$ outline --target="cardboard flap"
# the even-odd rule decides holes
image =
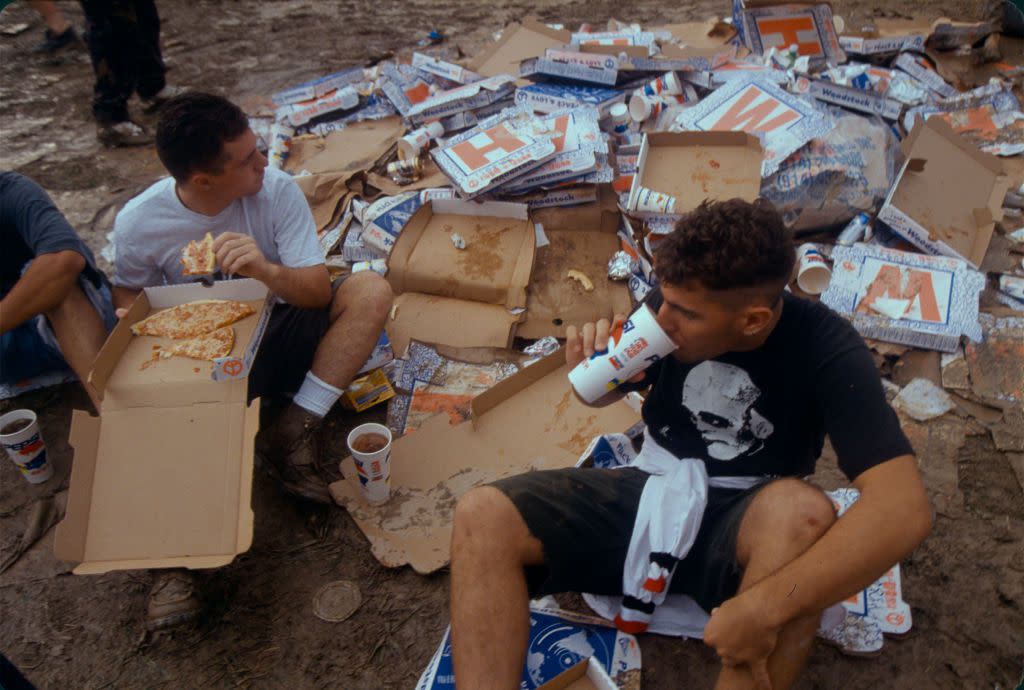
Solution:
[[[417,293],[407,292],[397,296],[394,303],[397,307],[395,319],[387,321],[385,327],[395,353],[403,356],[411,340],[454,347],[491,347],[506,348],[511,347],[515,333],[515,325],[521,316],[512,314],[503,306]]]
[[[341,130],[329,133],[324,137],[303,136],[294,138],[283,167],[285,171],[293,174],[305,170],[313,174],[333,172],[353,173],[371,168],[394,145],[406,129],[400,117],[390,117],[379,120],[373,120],[351,123]]]
[[[532,270],[536,243],[534,228],[528,221],[525,205],[494,202],[481,204],[452,200],[436,200],[415,212],[399,237],[390,255],[388,279],[395,293],[414,292],[517,308],[526,307],[526,290]],[[464,240],[465,248],[458,249],[451,238],[456,233]]]
[[[676,213],[681,214],[693,209],[706,199],[724,200],[737,197],[752,202],[760,193],[763,148],[755,135],[738,131],[690,131],[677,133],[662,132],[646,134],[643,139],[628,204],[631,210],[635,209],[640,188],[644,187],[677,197]]]
[[[548,374],[564,365],[565,361],[564,346],[557,351],[530,366],[516,375],[502,381],[473,400],[471,404],[471,419],[475,427],[482,416],[509,398],[522,391]]]
[[[54,552],[57,559],[73,562],[81,562],[84,558],[86,536],[89,524],[89,511],[96,466],[96,458],[101,424],[100,419],[80,410],[73,410],[69,442],[73,449],[73,462],[68,500],[64,519],[57,525],[54,543]]]
[[[505,27],[499,40],[488,49],[479,54],[471,63],[470,68],[485,76],[494,76],[502,74],[518,74],[519,63],[526,58],[542,56],[547,48],[564,46],[571,41],[571,32],[553,29],[536,20],[528,17],[519,24],[514,23]]]

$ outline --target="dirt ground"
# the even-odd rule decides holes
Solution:
[[[228,566],[199,574],[207,608],[197,627],[154,637],[142,633],[149,573],[120,572],[99,576],[74,576],[52,557],[52,531],[0,578],[0,649],[40,688],[411,688],[447,626],[447,572],[424,578],[407,569],[390,570],[376,564],[360,531],[342,509],[314,508],[284,496],[262,471],[257,471],[253,501],[256,518],[254,546]],[[947,481],[932,537],[903,563],[905,597],[913,607],[914,629],[906,639],[887,641],[880,658],[850,659],[819,643],[798,688],[1014,688],[1021,677],[1024,654],[1024,495],[1008,454],[997,451],[987,430],[949,414],[940,422],[908,428],[929,470]],[[476,52],[505,22],[531,12],[570,27],[615,17],[647,24],[700,19],[727,11],[727,2],[668,3],[555,0],[489,2],[302,0],[160,0],[165,52],[173,83],[219,92],[244,103],[289,85],[392,51],[406,51],[432,28],[444,32],[450,57]],[[97,146],[90,114],[92,74],[84,47],[49,61],[29,50],[42,36],[42,23],[21,1],[0,14],[0,30],[28,22],[32,26],[17,35],[0,35],[0,168],[17,170],[41,183],[94,250],[100,251],[118,208],[163,174],[153,149],[109,150]],[[65,491],[72,456],[67,441],[71,410],[89,404],[75,383],[0,402],[0,412],[16,406],[36,409],[59,475],[43,487],[28,487],[8,461],[0,462],[0,549],[18,542],[35,501]],[[710,688],[716,670],[715,656],[701,644],[645,635],[641,640],[645,689]],[[982,3],[836,0],[836,10],[850,21],[876,16],[977,18]],[[365,597],[361,609],[344,624],[324,623],[312,615],[312,595],[322,584],[341,578],[357,580]],[[376,415],[333,415],[337,436]],[[833,460],[824,459],[818,480],[829,489],[842,483]],[[66,14],[81,28],[78,3],[60,2]]]

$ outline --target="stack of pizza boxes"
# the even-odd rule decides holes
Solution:
[[[210,288],[197,283],[146,288],[114,329],[97,358],[86,384],[100,402],[98,418],[77,409],[73,417],[70,441],[74,449],[74,464],[66,517],[57,529],[55,551],[58,558],[78,563],[75,573],[97,573],[121,569],[177,567],[204,568],[225,565],[251,545],[253,520],[251,497],[255,437],[259,423],[259,403],[247,400],[247,378],[276,298],[259,282],[247,279],[217,282]],[[231,324],[235,341],[228,354],[211,361],[159,355],[175,346],[173,339],[133,334],[133,326],[162,309],[209,300],[230,300],[250,307],[249,314]]]

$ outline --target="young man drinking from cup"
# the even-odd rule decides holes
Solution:
[[[931,512],[912,450],[884,396],[873,361],[861,338],[846,321],[825,307],[784,293],[794,267],[793,244],[780,216],[768,203],[735,200],[704,204],[681,219],[675,232],[658,244],[654,263],[662,287],[647,301],[677,350],[618,391],[649,389],[642,411],[647,428],[641,455],[675,463],[698,461],[706,483],[685,554],[649,553],[659,575],[644,582],[649,594],[666,592],[689,596],[702,610],[704,640],[721,658],[718,688],[788,688],[806,662],[822,611],[868,585],[917,546],[931,530]],[[569,469],[527,473],[469,491],[456,505],[451,552],[451,612],[454,667],[459,687],[506,689],[518,688],[529,635],[528,598],[566,590],[622,597],[625,565],[651,473],[632,466],[618,469]],[[843,471],[861,493],[861,499],[838,520],[827,495],[801,478],[812,473],[827,434]],[[603,321],[568,331],[566,357],[570,367],[606,347],[611,325]],[[619,627],[642,631],[639,621],[653,612],[660,596],[623,597]]]

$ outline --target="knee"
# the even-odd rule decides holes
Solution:
[[[511,500],[503,493],[494,487],[485,486],[472,489],[459,498],[454,509],[452,542],[453,558],[456,551],[467,548],[478,549],[482,548],[497,550],[515,545],[521,539],[529,536],[521,517]]]
[[[794,556],[801,553],[818,540],[836,522],[836,515],[831,500],[819,489],[798,479],[787,479],[774,482],[759,493],[750,508],[749,523],[743,526],[744,537],[740,549],[748,555],[756,548],[758,543],[766,544],[770,543],[787,552],[784,556]],[[748,522],[745,515],[744,523]]]
[[[394,296],[390,285],[383,277],[372,271],[362,271],[347,278],[335,296],[335,302],[354,306],[381,320],[386,316],[392,307]]]

